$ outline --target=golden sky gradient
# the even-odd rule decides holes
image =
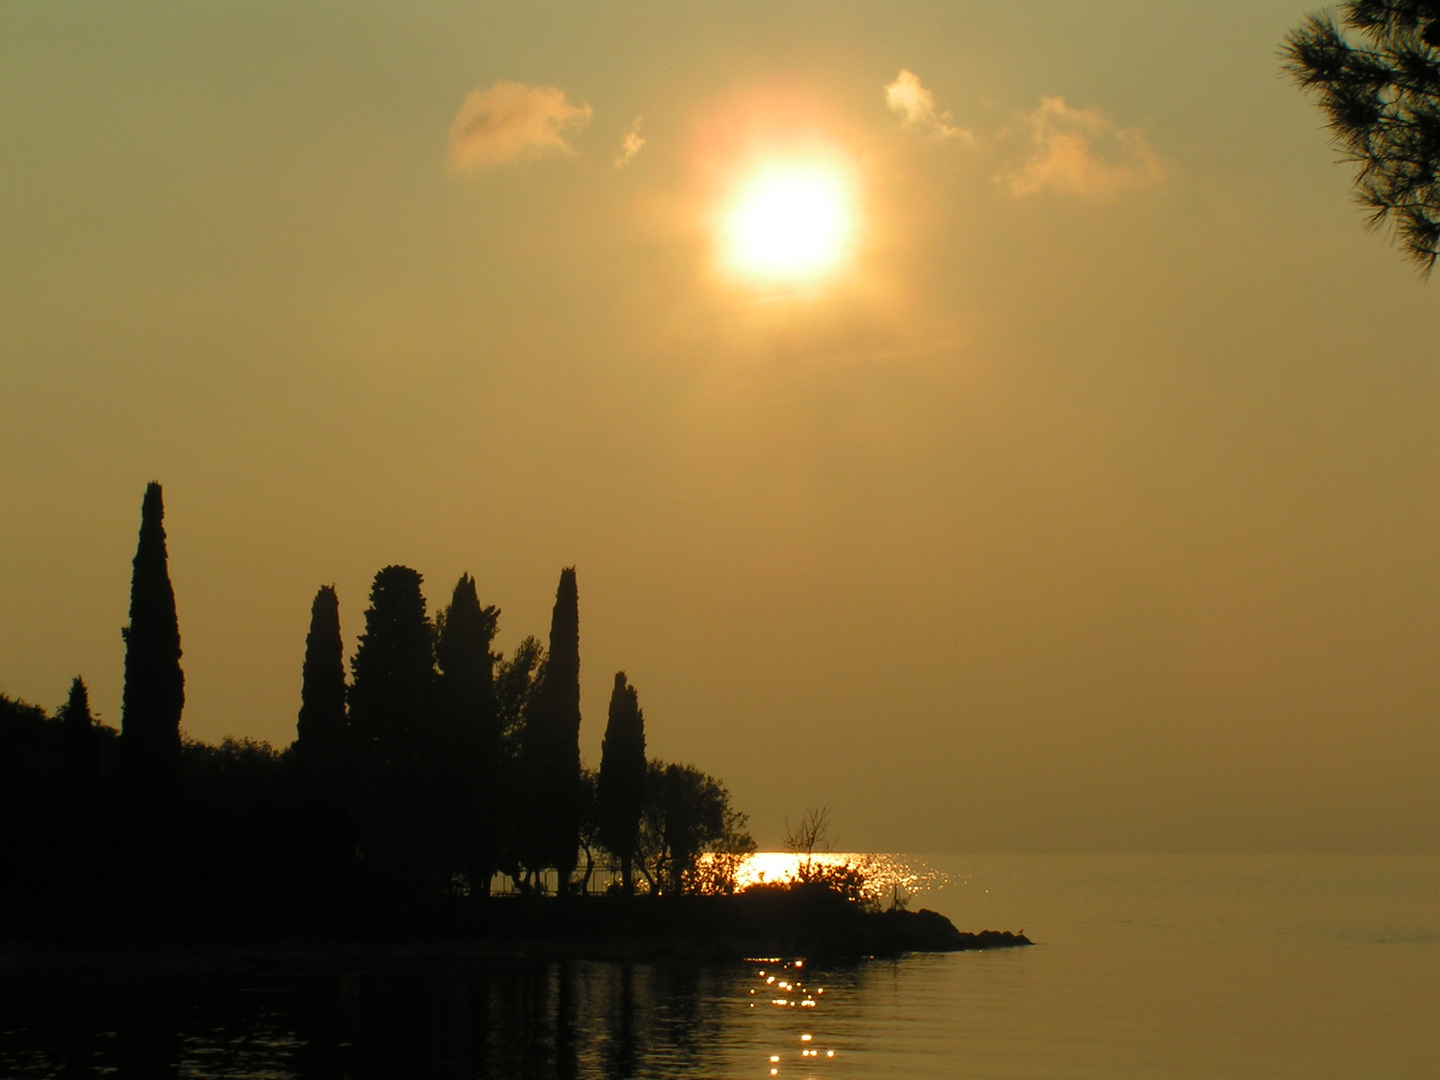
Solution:
[[[594,764],[615,669],[638,685],[652,751],[724,776],[765,844],[807,805],[829,804],[842,847],[903,850],[1440,851],[1440,291],[1362,224],[1315,110],[1280,74],[1277,48],[1307,3],[726,3],[706,5],[4,5],[0,16],[0,691],[54,707],[78,671],[105,721],[118,723],[129,574],[145,481],[164,483],[192,735],[292,739],[310,600],[319,584],[336,583],[350,650],[373,573],[397,561],[424,572],[433,610],[466,570],[502,612],[500,646],[545,631],[560,567],[579,568],[585,756]],[[725,256],[725,223],[745,185],[768,166],[818,169],[841,193],[847,230],[820,273],[754,274]]]

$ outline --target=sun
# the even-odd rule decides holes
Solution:
[[[848,253],[854,229],[853,197],[844,171],[827,163],[778,161],[760,165],[737,185],[720,218],[721,258],[727,269],[749,276],[774,281],[805,281],[822,277],[838,268]]]

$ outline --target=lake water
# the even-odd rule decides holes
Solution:
[[[965,929],[1025,929],[1036,948],[797,967],[792,957],[723,965],[406,961],[332,962],[210,975],[144,970],[93,978],[0,975],[0,1076],[311,1078],[509,1077],[982,1078],[1428,1078],[1440,1076],[1440,858],[898,856],[917,892],[911,906],[935,907]]]

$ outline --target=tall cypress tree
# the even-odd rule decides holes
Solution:
[[[646,771],[644,721],[636,689],[628,683],[624,671],[616,673],[603,743],[597,790],[597,812],[601,841],[621,862],[623,889],[626,895],[634,895],[632,869],[645,793]]]
[[[525,727],[525,753],[529,757],[535,804],[532,809],[537,852],[545,864],[557,869],[560,892],[567,892],[578,857],[580,819],[580,761],[579,744],[580,710],[578,596],[574,567],[562,569],[553,611],[548,654],[542,680]]]
[[[422,577],[415,569],[391,565],[379,571],[374,579],[362,634],[352,664],[349,716],[357,755],[356,809],[363,842],[381,866],[408,876],[434,869],[440,857],[435,787],[425,773],[426,764],[433,760],[432,746],[435,678],[434,633],[421,589]]]
[[[313,601],[302,676],[302,703],[297,722],[296,756],[306,770],[330,772],[339,769],[347,734],[346,685],[337,593],[333,586],[321,586]]]
[[[497,628],[498,608],[480,606],[474,579],[465,573],[456,584],[450,603],[437,618],[436,655],[440,671],[439,690],[440,735],[434,773],[443,788],[447,804],[443,817],[452,824],[451,851],[456,865],[464,867],[476,891],[486,893],[500,854],[497,794],[501,741],[494,682],[495,655],[489,650]]]
[[[450,716],[462,718],[463,723],[481,729],[494,721],[494,656],[489,649],[497,629],[499,611],[494,606],[481,608],[473,578],[466,573],[457,582],[449,605],[439,617],[436,645],[436,657],[441,675],[441,693]]]
[[[120,749],[136,795],[148,807],[174,799],[179,793],[181,770],[179,725],[184,704],[184,677],[180,666],[181,650],[174,592],[169,576],[162,492],[160,484],[151,481],[147,487],[142,506],[142,519],[133,569],[129,624],[122,632],[126,646]]]
[[[379,571],[374,579],[362,634],[352,664],[353,683],[349,695],[351,725],[368,754],[388,763],[412,755],[432,699],[435,670],[433,630],[421,589],[422,575],[406,566],[390,566]]]
[[[302,702],[297,721],[297,735],[293,750],[298,784],[298,824],[305,856],[297,868],[304,887],[322,892],[341,887],[355,842],[350,816],[353,756],[346,706],[346,683],[338,601],[334,586],[321,586],[313,600],[302,673]]]

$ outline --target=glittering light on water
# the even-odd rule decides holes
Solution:
[[[864,879],[864,895],[883,904],[908,897],[912,893],[937,891],[957,884],[949,876],[921,861],[911,861],[889,854],[846,852],[817,853],[807,857],[795,852],[754,852],[744,857],[736,871],[736,886],[741,890],[761,884],[792,882],[800,879],[802,866],[808,857],[812,872],[850,867],[860,871]],[[794,966],[801,967],[804,962],[797,962]]]

